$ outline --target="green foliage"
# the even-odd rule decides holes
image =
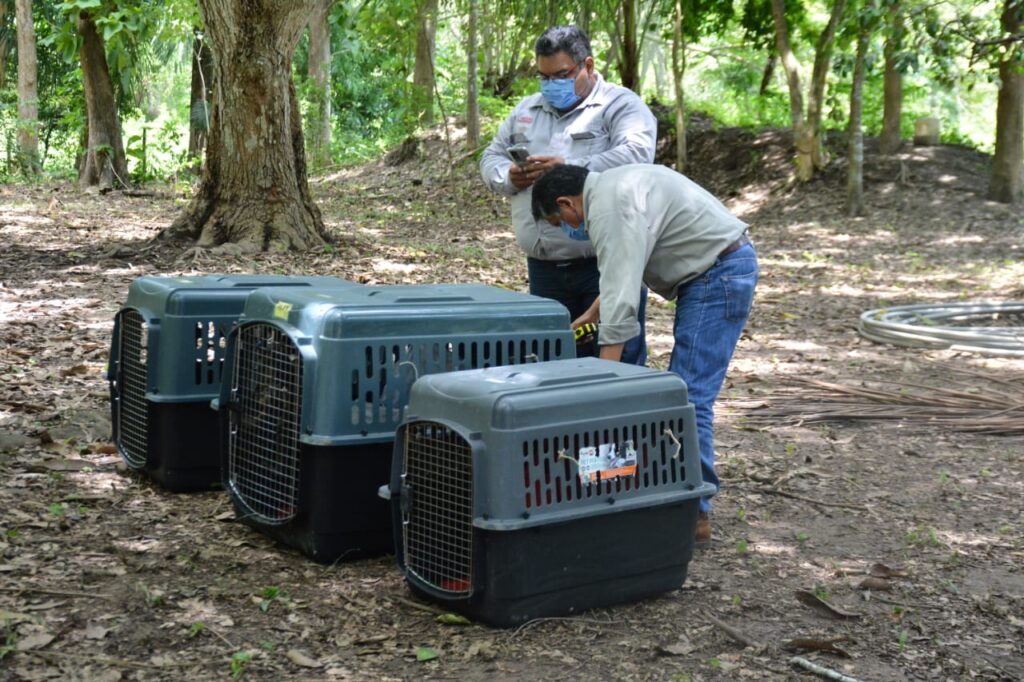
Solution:
[[[188,128],[206,129],[207,112],[188,101],[192,32],[201,22],[196,3],[184,0],[62,0],[35,4],[39,56],[40,154],[48,176],[74,176],[85,121],[76,24],[79,12],[90,13],[105,44],[134,182],[175,178],[195,163],[185,157]],[[883,50],[888,39],[895,47],[896,68],[904,75],[903,135],[910,138],[915,117],[938,116],[942,121],[942,140],[991,149],[995,124],[996,64],[1024,47],[999,44],[1001,0],[981,0],[975,3],[901,3],[906,13],[903,27],[894,34],[887,13],[894,0],[866,0],[851,4],[839,37],[827,90],[825,126],[845,130],[853,59],[851,36],[867,22],[873,35],[863,95],[863,125],[867,135],[879,132],[882,118]],[[416,5],[402,0],[340,0],[333,5],[329,19],[333,54],[331,63],[332,163],[352,163],[377,157],[419,128],[410,92],[416,32]],[[756,127],[790,125],[788,95],[780,64],[762,94],[761,83],[775,40],[770,0],[722,3],[711,0],[682,0],[688,54],[685,87],[688,110],[703,112],[722,125]],[[492,0],[480,4],[480,105],[485,143],[518,99],[538,89],[531,72],[533,39],[554,19],[563,24],[578,20],[574,6],[557,7],[525,0]],[[465,106],[465,1],[461,0],[443,7],[438,20],[434,65],[437,82],[438,111],[460,120]],[[813,52],[813,41],[828,18],[827,3],[785,3],[792,45],[805,67],[805,87]],[[615,81],[614,14],[596,8],[589,19],[597,69]],[[640,14],[648,36],[661,36],[660,44],[648,38],[644,47],[662,50],[655,62],[669,64],[674,3],[663,2]],[[307,131],[317,115],[318,90],[307,80],[308,46],[304,35],[296,51],[294,71]],[[10,147],[17,128],[13,41],[9,41],[8,82],[0,91],[0,137]],[[643,75],[646,97],[672,102],[671,72],[650,65]],[[0,164],[0,181],[6,181],[18,172],[9,164]],[[12,17],[0,31],[13,31]]]
[[[252,654],[247,651],[237,651],[231,656],[230,665],[232,679],[239,679],[243,674],[247,665],[252,661]]]
[[[416,650],[416,660],[419,662],[425,662],[437,659],[439,655],[433,648],[420,646]]]

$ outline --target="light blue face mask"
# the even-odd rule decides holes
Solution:
[[[565,221],[561,221],[560,226],[563,232],[571,239],[578,241],[589,241],[590,239],[585,225],[585,221],[582,220],[578,228],[574,228]]]
[[[545,100],[553,107],[560,110],[568,109],[578,103],[581,98],[575,91],[575,78],[558,79],[542,80],[540,84],[541,93]]]

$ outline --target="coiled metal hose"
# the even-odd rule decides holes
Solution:
[[[868,310],[860,316],[858,331],[864,338],[877,342],[917,348],[946,349],[993,355],[1024,357],[1024,302],[975,302],[906,305]],[[1000,321],[1000,326],[980,326],[986,322],[992,322]]]

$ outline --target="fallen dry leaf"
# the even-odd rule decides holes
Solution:
[[[783,647],[788,650],[795,651],[812,650],[833,653],[845,658],[849,658],[850,654],[844,650],[836,646],[837,642],[847,641],[848,637],[843,636],[832,638],[795,638],[783,642]]]
[[[84,632],[86,638],[98,640],[102,639],[111,631],[107,628],[105,628],[97,624],[89,624],[86,628]]]
[[[678,640],[674,643],[658,647],[658,653],[665,655],[676,656],[682,656],[687,655],[693,651],[695,647],[687,636],[684,634],[679,636]]]
[[[286,657],[295,664],[303,667],[314,668],[318,668],[322,666],[322,663],[312,658],[306,654],[296,649],[291,649],[286,653]]]
[[[861,618],[860,614],[845,611],[834,606],[820,598],[812,592],[805,590],[795,590],[795,596],[800,602],[818,612],[830,617],[840,619],[852,619]]]
[[[18,640],[15,648],[19,651],[26,651],[39,649],[45,647],[55,640],[55,636],[47,633],[36,633]]]
[[[88,374],[90,370],[88,366],[84,364],[81,364],[60,370],[59,374],[62,377],[78,376]]]
[[[874,563],[869,570],[869,575],[876,578],[883,578],[888,579],[902,577],[907,577],[907,573],[903,571],[895,569],[881,563]]]
[[[886,579],[872,576],[864,579],[857,586],[857,588],[863,590],[888,591],[892,591],[892,582]]]

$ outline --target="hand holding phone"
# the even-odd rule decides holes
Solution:
[[[527,161],[530,154],[528,147],[524,144],[516,144],[508,147],[507,150],[510,156],[519,167],[525,169],[527,165]]]

